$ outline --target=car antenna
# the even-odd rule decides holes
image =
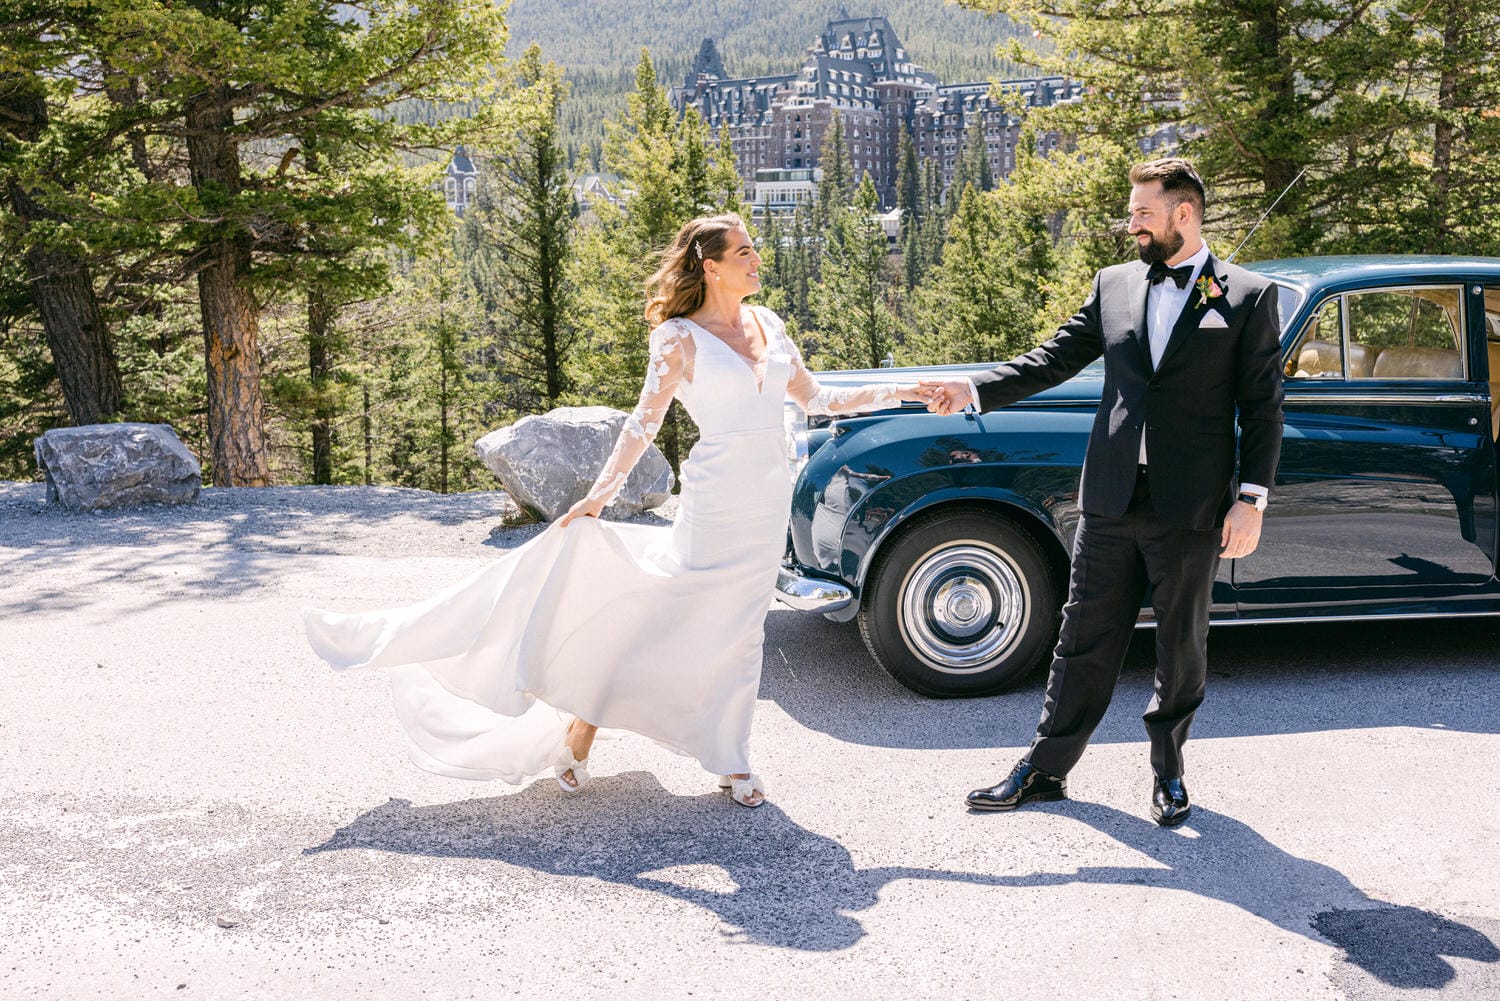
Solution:
[[[1232,263],[1239,251],[1247,243],[1254,233],[1270,214],[1283,197],[1300,181],[1307,171],[1309,167],[1303,167],[1296,176],[1283,190],[1260,217],[1226,260],[1226,263]]]

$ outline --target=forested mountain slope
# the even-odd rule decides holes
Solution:
[[[649,49],[665,86],[680,82],[704,38],[713,38],[731,77],[792,72],[801,65],[807,47],[827,22],[847,12],[848,16],[885,15],[915,61],[938,74],[944,82],[965,82],[1028,74],[1027,70],[1000,60],[995,47],[1019,30],[1003,17],[989,18],[939,0],[872,0],[844,3],[826,0],[514,0],[509,8],[510,54],[517,54],[535,40],[546,58],[561,65],[573,88],[564,112],[569,143],[582,150],[602,136],[601,120],[623,106],[624,94],[634,87],[634,72],[642,46]]]

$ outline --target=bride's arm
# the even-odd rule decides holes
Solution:
[[[830,415],[887,409],[906,401],[928,403],[931,392],[921,388],[918,383],[874,383],[856,387],[836,388],[822,386],[807,368],[797,348],[789,338],[785,338],[791,362],[791,374],[788,385],[788,396],[809,414],[825,414]]]
[[[668,322],[651,331],[650,355],[643,387],[636,407],[624,424],[612,452],[588,494],[570,508],[558,522],[565,526],[578,517],[597,517],[619,491],[631,471],[651,443],[659,429],[679,385],[685,376],[689,360],[687,344],[677,323]]]

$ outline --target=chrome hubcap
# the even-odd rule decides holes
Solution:
[[[1003,552],[972,542],[933,550],[916,563],[903,583],[900,627],[910,649],[929,666],[944,673],[965,674],[986,670],[1011,651],[1024,633],[1029,611],[1029,592],[1016,567]]]

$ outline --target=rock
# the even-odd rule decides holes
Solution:
[[[218,927],[228,929],[236,927],[241,923],[238,917],[232,914],[221,914],[215,917],[215,922]]]
[[[36,461],[45,478],[47,500],[77,511],[97,511],[106,508],[147,504],[178,504],[196,501],[202,486],[201,467],[168,425],[120,423],[52,429],[34,441]]]
[[[555,409],[545,414],[525,417],[510,426],[487,434],[474,445],[477,454],[519,504],[547,522],[558,518],[587,493],[610,454],[628,414],[606,407],[572,407]],[[604,516],[617,519],[633,516],[666,502],[675,481],[668,462],[653,444],[642,456],[613,502],[605,509]]]

